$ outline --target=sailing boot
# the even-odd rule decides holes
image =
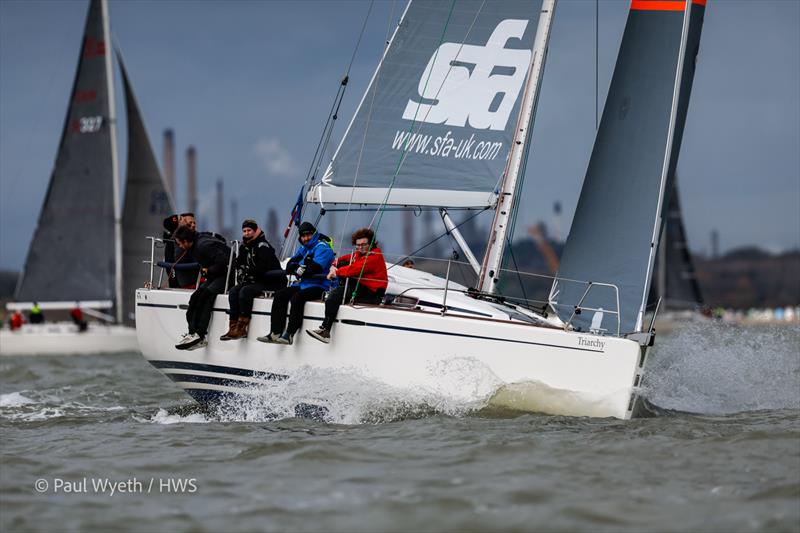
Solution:
[[[248,334],[249,325],[251,318],[249,317],[239,317],[237,325],[235,331],[229,335],[229,339],[237,339],[246,338]]]
[[[239,338],[234,336],[238,331],[238,327],[239,323],[238,319],[229,319],[229,328],[227,332],[220,337],[220,341],[225,341],[237,338]]]

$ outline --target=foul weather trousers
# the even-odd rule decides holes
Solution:
[[[380,303],[383,296],[383,290],[373,291],[362,284],[357,284],[356,279],[347,280],[341,278],[339,286],[330,292],[325,302],[325,317],[321,327],[330,330],[337,316],[339,309],[345,298],[345,289],[347,292],[347,301],[351,300],[355,303],[372,304]],[[353,292],[355,288],[355,295],[353,298]]]
[[[205,281],[195,290],[190,298],[189,305],[186,315],[189,333],[195,333],[203,337],[206,335],[211,318],[216,297],[224,291],[225,285],[225,276],[221,276],[210,280]]]
[[[252,314],[253,302],[255,298],[261,295],[265,291],[270,290],[267,284],[256,282],[251,283],[240,283],[231,288],[229,292],[230,319],[235,320],[241,317],[250,318]]]
[[[304,305],[307,301],[320,300],[325,290],[319,287],[312,287],[301,290],[299,286],[289,286],[275,293],[271,313],[271,332],[278,335],[282,334],[286,325],[287,311],[290,303],[291,307],[289,314],[289,321],[286,330],[287,334],[291,336],[295,334],[300,328],[303,318]]]

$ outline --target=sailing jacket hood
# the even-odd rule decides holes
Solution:
[[[296,272],[299,267],[303,266],[304,270],[299,280],[292,285],[299,286],[301,290],[308,288],[317,287],[327,291],[331,285],[331,281],[324,277],[328,272],[333,262],[335,254],[328,238],[323,239],[318,231],[305,245],[301,243],[298,252],[287,262],[286,271],[290,274]]]
[[[381,289],[385,290],[388,285],[388,275],[383,254],[379,247],[375,247],[367,253],[361,253],[356,251],[351,254],[336,259],[337,277],[342,278],[354,278],[362,285],[374,292],[376,292]]]

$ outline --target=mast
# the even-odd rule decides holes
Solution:
[[[534,116],[538,101],[552,22],[557,0],[543,0],[532,54],[530,67],[516,132],[509,159],[510,163],[499,193],[486,253],[484,257],[478,282],[478,291],[496,293],[506,241],[510,230],[509,226],[513,215],[513,207],[521,185],[521,173],[525,154],[529,148]]]
[[[118,152],[116,134],[116,107],[114,93],[114,82],[108,4],[107,0],[101,0],[103,29],[108,91],[108,112],[111,148],[112,180],[114,219],[114,299],[115,319],[117,323],[121,323],[123,318],[122,301],[122,239],[118,158]]]

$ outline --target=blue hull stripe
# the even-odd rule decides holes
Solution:
[[[258,387],[261,383],[245,381],[234,379],[224,378],[209,376],[189,374],[181,374],[167,373],[166,375],[175,382],[184,382],[210,384],[238,388]],[[262,383],[267,383],[267,379]]]
[[[442,331],[432,330],[417,328],[384,324],[370,323],[364,323],[364,326],[395,330],[417,332],[448,336],[505,342],[511,343],[533,345],[564,349],[574,350],[598,353],[604,353],[604,350],[598,350],[568,346],[557,345],[528,341],[501,338]]]
[[[358,324],[348,323],[343,324],[359,327],[370,327],[394,330],[424,333],[439,335],[505,342],[511,343],[541,346],[553,348],[573,350],[595,353],[604,353],[604,350],[591,349],[573,346],[567,346],[536,342],[484,336],[442,331],[375,323],[361,322],[359,320]],[[323,317],[316,317],[304,316],[304,319],[317,320],[323,320]],[[141,305],[177,308],[176,306],[163,306],[155,304],[136,304]],[[266,315],[270,315],[270,313],[253,311],[253,314]],[[227,315],[227,310],[215,308],[214,311],[226,313]],[[341,324],[340,320],[335,321]]]
[[[195,363],[175,361],[159,360],[149,360],[150,364],[159,369],[180,369],[202,371],[238,376],[251,377],[266,380],[284,380],[290,376],[268,372],[256,371],[234,367]]]
[[[176,305],[165,304],[143,303],[138,303],[137,301],[136,305],[142,307],[164,308],[173,309],[177,309]]]

